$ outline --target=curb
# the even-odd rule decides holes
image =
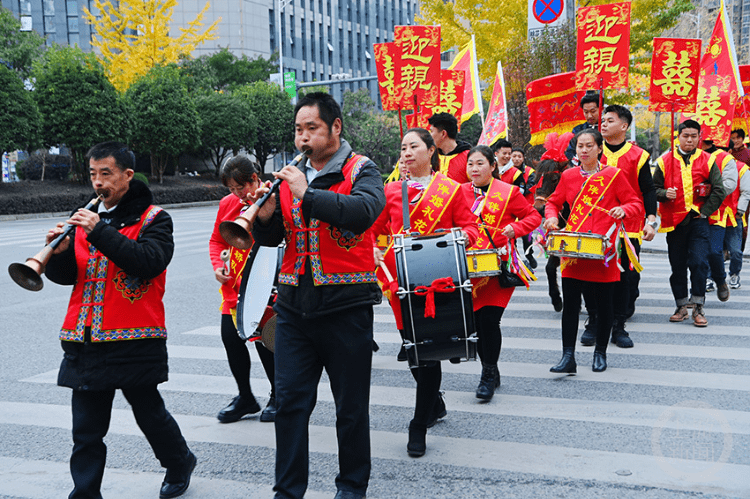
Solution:
[[[0,222],[5,221],[28,220],[32,219],[53,218],[64,217],[68,216],[71,212],[50,212],[46,213],[36,213],[22,214],[0,215]],[[211,201],[205,201],[159,205],[161,207],[168,210],[197,207],[212,206],[218,206],[220,200],[213,200]]]

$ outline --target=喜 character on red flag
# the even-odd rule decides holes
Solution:
[[[701,39],[655,38],[651,69],[651,78],[649,110],[656,112],[667,112],[676,111],[695,112],[699,79]]]

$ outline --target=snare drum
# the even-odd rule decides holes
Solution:
[[[588,259],[596,259],[603,260],[605,257],[605,251],[610,244],[609,237],[600,234],[589,232],[584,233],[565,231],[552,231],[547,238],[547,250],[549,254],[557,256]]]
[[[428,361],[449,360],[453,362],[476,359],[476,342],[471,289],[465,249],[465,239],[459,228],[443,234],[415,237],[395,235],[393,248],[397,272],[398,289],[403,327],[403,332],[409,367],[416,367]],[[425,317],[426,296],[418,295],[415,289],[419,287],[430,287],[435,280],[450,277],[455,288],[451,293],[434,292],[435,318]]]
[[[268,345],[260,331],[268,321],[268,317],[264,318],[267,307],[272,304],[281,263],[284,252],[284,246],[274,247],[261,246],[256,244],[248,257],[243,274],[238,296],[237,313],[237,328],[240,338],[247,340],[261,336],[264,346],[273,352],[273,344]]]
[[[495,249],[485,249],[483,250],[469,250],[466,252],[467,256],[467,260],[469,277],[474,278],[488,276],[494,276],[500,274],[501,257],[499,251]]]

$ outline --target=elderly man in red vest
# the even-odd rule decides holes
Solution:
[[[74,286],[60,337],[65,355],[59,372],[58,385],[72,388],[73,448],[70,465],[74,488],[69,498],[101,498],[100,488],[105,467],[106,449],[103,439],[108,432],[115,389],[120,389],[132,408],[136,422],[145,435],[161,465],[168,469],[158,497],[169,498],[180,496],[187,490],[197,459],[188,447],[176,422],[167,410],[156,387],[168,379],[165,318],[163,301],[167,265],[171,260],[174,248],[171,217],[162,209],[152,205],[152,194],[144,183],[133,179],[135,158],[125,145],[117,142],[96,144],[88,153],[90,177],[95,191],[104,198],[96,212],[85,209],[78,209],[67,222],[76,226],[75,234],[58,245],[47,266],[46,275],[52,282]],[[47,233],[47,243],[62,233],[62,223]]]
[[[329,94],[311,93],[300,99],[295,109],[295,145],[306,157],[296,165],[289,165],[273,175],[284,180],[275,201],[266,203],[260,210],[253,229],[253,237],[262,245],[275,246],[286,240],[286,248],[280,271],[278,293],[274,310],[278,313],[275,342],[277,415],[275,419],[276,437],[276,498],[302,498],[308,486],[308,423],[317,398],[317,386],[324,368],[327,372],[336,408],[339,457],[336,499],[359,499],[365,497],[370,473],[369,395],[373,340],[373,305],[381,300],[373,261],[374,239],[369,230],[385,206],[384,188],[379,171],[372,161],[353,152],[351,147],[341,136],[343,125],[340,107]],[[257,190],[256,197],[269,192],[266,185]]]
[[[709,253],[708,217],[718,209],[725,196],[721,171],[714,157],[698,148],[701,126],[695,120],[687,120],[678,126],[678,147],[659,158],[653,178],[661,216],[661,232],[667,232],[668,253],[671,269],[670,284],[677,307],[675,313],[668,319],[672,322],[683,322],[688,316],[688,305],[694,304],[692,315],[695,327],[704,327],[708,325],[703,308],[705,300],[707,270],[704,265]],[[688,293],[688,268],[690,272],[690,297]]]

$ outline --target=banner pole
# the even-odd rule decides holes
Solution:
[[[398,110],[399,123],[399,127],[401,140],[403,140],[403,136],[404,134],[403,130],[402,115],[402,109],[400,104]]]
[[[674,144],[674,132],[675,110],[674,112],[675,105],[673,101],[671,104],[671,114],[670,112],[671,120],[670,147],[670,152],[672,156],[672,159],[670,163],[669,185],[671,188],[671,183],[673,175],[673,169],[675,168],[674,161],[675,163]],[[668,184],[665,178],[665,188]]]
[[[603,77],[599,77],[599,93],[598,116],[598,130],[601,130],[601,120],[603,112]]]

